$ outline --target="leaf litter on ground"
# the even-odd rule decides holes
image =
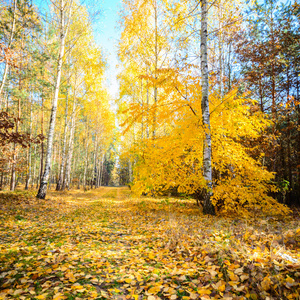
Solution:
[[[272,217],[255,217],[251,219],[204,216],[192,200],[170,199],[132,198],[127,188],[101,188],[85,192],[77,190],[66,192],[49,192],[49,200],[39,200],[34,197],[35,192],[0,193],[0,299],[133,299],[137,300],[180,299],[299,299],[300,267],[300,227],[299,214],[283,219]]]

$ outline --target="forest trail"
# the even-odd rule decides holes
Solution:
[[[173,198],[135,198],[127,187],[104,187],[86,192],[77,190],[62,192],[49,191],[47,200],[39,200],[34,197],[36,192],[0,193],[0,299],[148,299],[266,299],[270,294],[273,298],[296,299],[299,295],[300,251],[300,235],[299,218],[280,220],[274,218],[256,219],[251,220],[203,216],[193,201]],[[280,296],[274,292],[274,285],[280,286]]]

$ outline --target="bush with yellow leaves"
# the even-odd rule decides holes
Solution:
[[[288,208],[269,196],[277,190],[273,182],[274,174],[266,170],[262,164],[263,152],[258,156],[251,155],[255,149],[256,155],[259,150],[252,141],[257,140],[272,123],[261,112],[250,110],[255,102],[237,94],[234,90],[222,99],[216,95],[210,96],[212,145],[213,182],[214,189],[212,201],[218,212],[224,214],[232,213],[246,215],[250,212],[260,212],[270,214],[285,214],[289,212]],[[166,134],[161,133],[155,140],[142,140],[130,150],[136,156],[135,178],[132,190],[138,194],[146,193],[157,194],[176,188],[178,193],[183,193],[187,195],[194,195],[205,188],[205,183],[202,173],[203,139],[205,130],[201,123],[201,109],[199,97],[188,105],[193,107],[193,114],[187,105],[182,108],[176,118],[171,118],[171,113],[167,114],[164,106],[164,113],[158,116],[163,116],[160,122],[168,129]],[[170,107],[170,111],[174,111],[174,107]]]

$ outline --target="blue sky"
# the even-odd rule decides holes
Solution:
[[[116,79],[117,73],[117,63],[118,65],[117,50],[118,40],[120,36],[119,22],[119,12],[121,8],[121,0],[104,0],[100,1],[97,1],[102,11],[98,22],[94,24],[94,34],[96,41],[103,49],[105,55],[107,59],[108,67],[106,74],[108,87],[112,97],[116,97],[118,92],[118,84]]]
[[[98,45],[101,46],[104,52],[104,56],[106,57],[108,67],[106,72],[107,84],[110,93],[113,98],[117,96],[118,92],[118,85],[116,77],[117,75],[117,63],[118,65],[117,50],[118,40],[120,36],[119,23],[119,12],[121,8],[122,0],[81,0],[82,3],[86,5],[92,11],[100,11],[100,13],[96,20],[93,24],[94,34],[95,39]],[[42,12],[48,9],[50,2],[49,0],[33,0],[33,4],[35,4]]]

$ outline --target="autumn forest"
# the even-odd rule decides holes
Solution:
[[[110,1],[53,0],[45,1],[15,0],[0,0],[0,299],[74,299],[132,299],[136,300],[183,299],[300,299],[300,4],[298,0],[285,1],[275,0],[118,0]],[[115,75],[111,70],[114,63],[100,36],[112,24],[103,25],[106,8],[119,4],[116,43],[111,51],[118,57]],[[116,81],[113,92],[109,80]]]

